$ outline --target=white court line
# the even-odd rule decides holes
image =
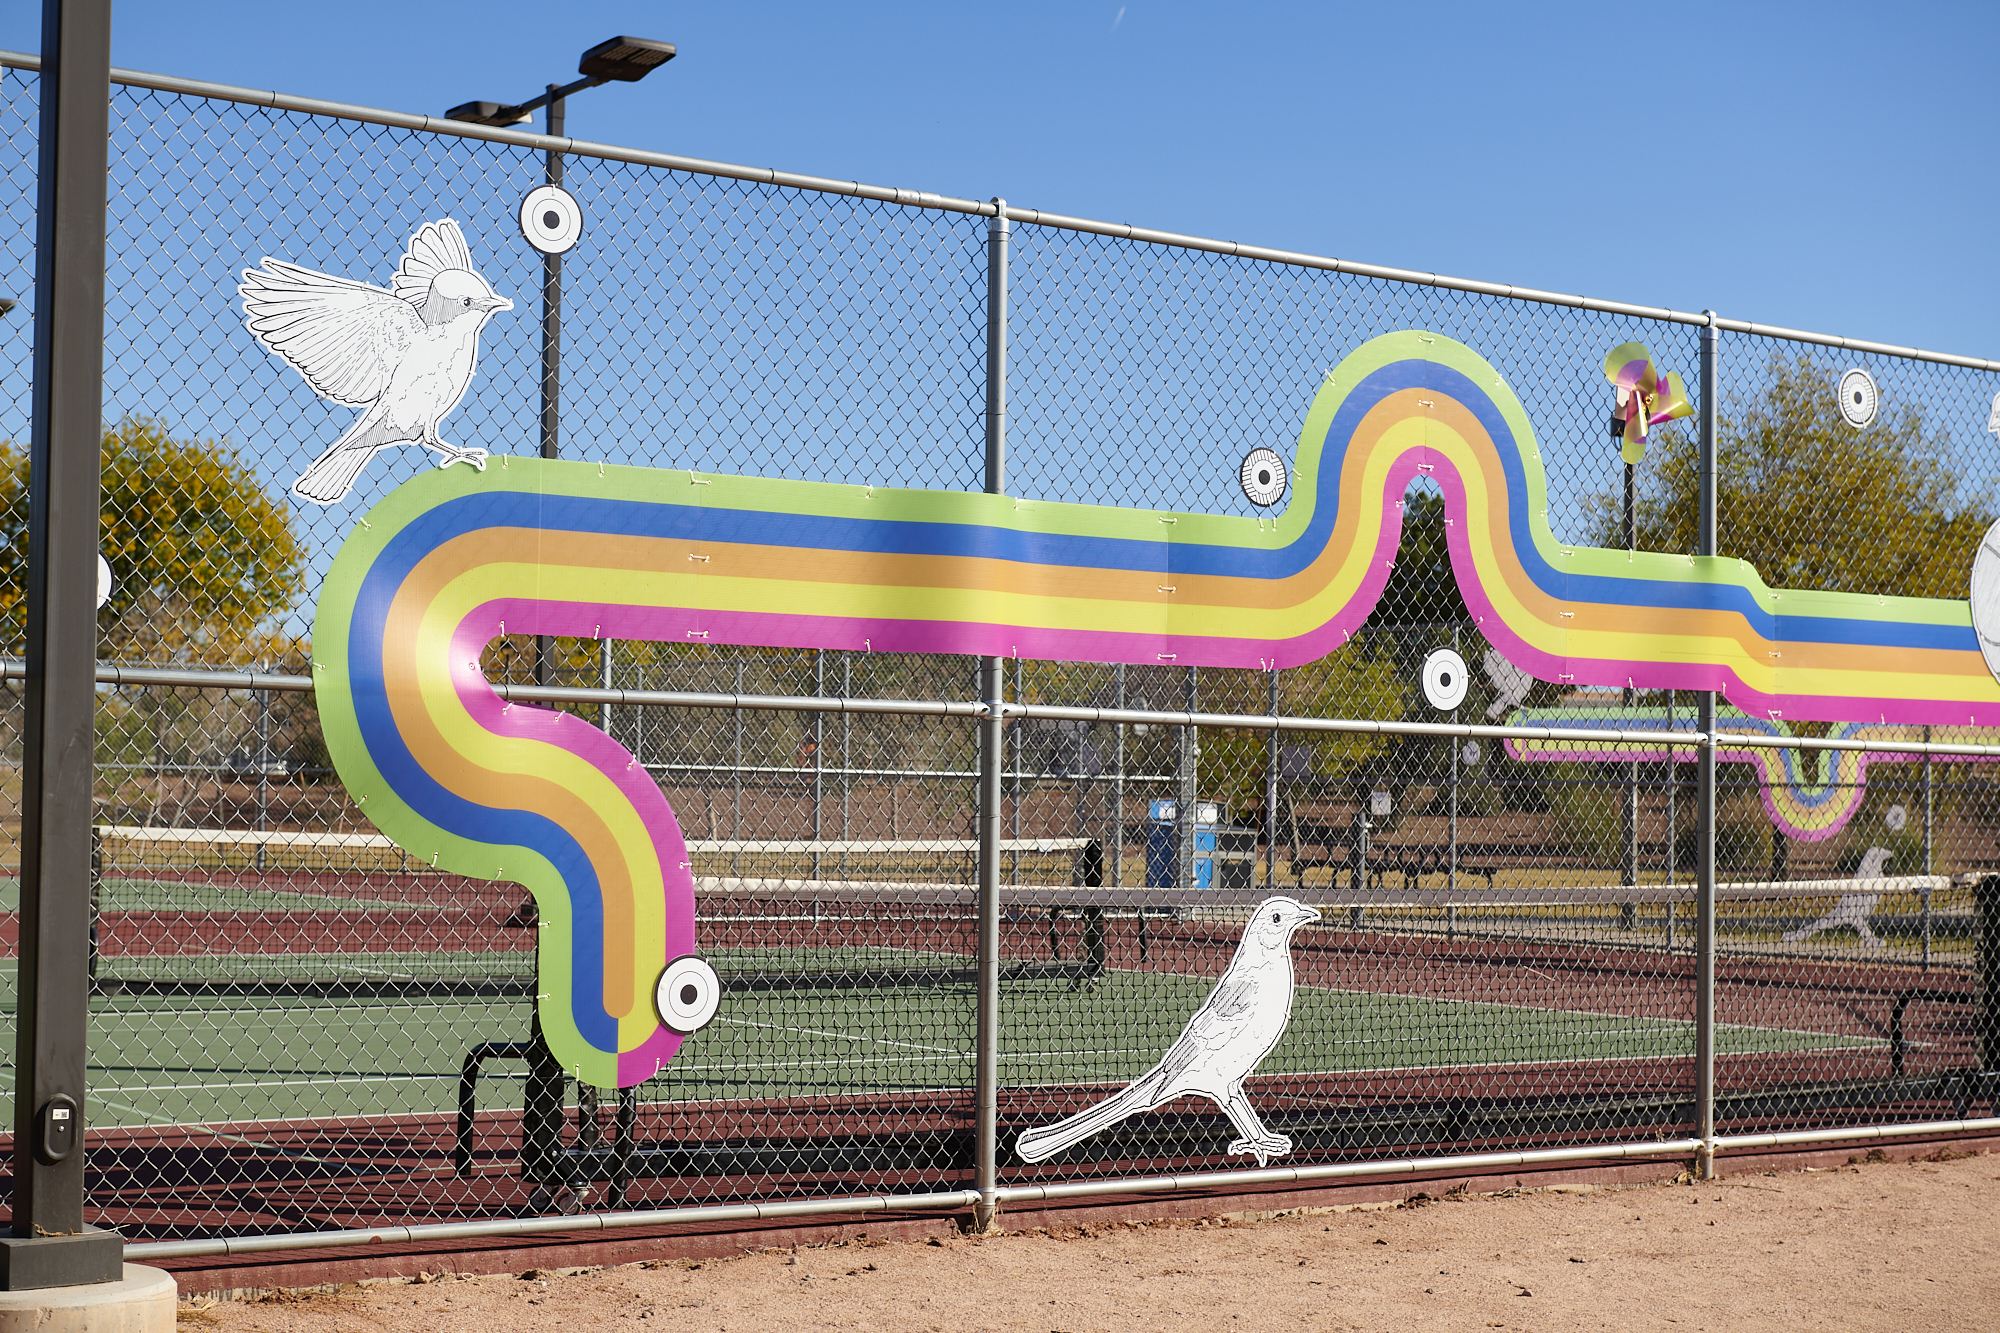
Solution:
[[[717,1022],[737,1026],[784,1032],[790,1032],[860,1042],[874,1042],[885,1045],[963,1056],[967,1054],[950,1048],[895,1041],[887,1038],[800,1027],[789,1025],[760,1023],[748,1020],[723,1018],[718,1017]]]

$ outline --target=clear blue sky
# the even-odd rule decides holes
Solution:
[[[415,3],[367,0],[331,4],[122,0],[115,6],[115,64],[397,109],[437,112],[466,99],[517,99],[573,74],[576,52],[621,31],[677,42],[680,58],[638,86],[595,89],[571,102],[570,131],[583,138],[970,196],[1363,260],[1668,306],[2000,358],[1994,81],[2000,6],[1917,4],[1414,5],[1117,3],[912,4]],[[38,48],[39,4],[0,8],[0,46]]]

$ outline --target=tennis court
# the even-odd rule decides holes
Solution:
[[[478,911],[441,911],[383,884],[377,898],[358,885],[355,897],[234,883],[106,877],[99,888],[106,940],[93,1004],[94,1123],[103,1128],[447,1113],[455,1106],[460,1060],[473,1045],[528,1037],[531,931],[495,929],[493,903]],[[722,902],[704,933],[719,941],[709,955],[732,986],[719,1020],[648,1087],[649,1101],[784,1100],[963,1089],[972,1083],[972,958],[969,947],[942,949],[865,942],[962,929],[945,911],[851,907],[747,914],[737,902]],[[1288,1034],[1259,1069],[1263,1077],[1489,1068],[1514,1064],[1684,1061],[1692,1051],[1692,1016],[1663,987],[1656,1003],[1595,999],[1583,982],[1565,987],[1526,976],[1541,994],[1510,1003],[1478,992],[1452,997],[1394,992],[1393,959],[1443,961],[1441,950],[1423,938],[1366,931],[1372,976],[1353,973],[1349,955],[1320,946],[1364,937],[1329,925],[1300,937],[1300,981]],[[1112,917],[1112,953],[1101,974],[1008,981],[1002,1040],[1002,1077],[1012,1087],[1120,1083],[1145,1071],[1176,1036],[1228,956],[1229,923]],[[1717,1033],[1719,1054],[1866,1050],[1884,1042],[1850,1024],[1726,1023]],[[413,926],[416,934],[457,942],[470,924],[510,948],[363,949],[344,948],[339,927]],[[1046,937],[1039,913],[1012,928],[1010,957],[1046,959],[1065,946]],[[518,1071],[495,1067],[484,1101],[505,1106]],[[0,965],[0,1001],[12,1006],[13,964]],[[212,952],[226,934],[253,946]],[[258,938],[296,937],[276,952]],[[133,920],[179,929],[131,931]]]
[[[453,986],[524,990],[533,970],[532,954],[438,953],[126,958],[101,974],[131,983],[130,991],[94,1000],[92,1085],[97,1128],[446,1113],[455,1107],[459,1060],[475,1043],[528,1039],[526,994],[450,995]],[[878,986],[861,989],[775,989],[732,994],[714,1025],[688,1042],[659,1090],[685,1100],[851,1097],[971,1086],[972,988]],[[1686,1060],[1693,1048],[1692,1021],[1526,1005],[1301,986],[1286,1037],[1259,1069],[1263,1076],[1428,1070],[1549,1062]],[[1122,1083],[1150,1068],[1213,986],[1207,977],[1111,968],[1084,988],[1059,980],[1008,984],[1002,1078],[1013,1086]],[[971,958],[901,949],[725,950],[712,956],[724,976],[783,969],[930,970],[971,967]],[[1731,1023],[1718,1030],[1719,1053],[1838,1050],[1883,1045],[1879,1037]],[[270,987],[289,982],[325,993],[263,994],[250,1014],[235,993],[174,993],[229,984]],[[334,995],[338,983],[407,988],[405,998]],[[13,1007],[13,966],[0,973],[0,1003]],[[505,1105],[508,1094],[494,1086],[485,1099]]]
[[[488,1058],[480,1072],[469,1133],[458,1129],[462,1066],[475,1047],[530,1041],[535,956],[516,887],[369,864],[312,864],[325,850],[258,867],[245,847],[108,856],[98,890],[100,948],[92,1006],[93,1206],[135,1235],[358,1224],[412,1209],[465,1218],[530,1207],[535,1143],[551,1142],[579,1180],[613,1180],[614,1100],[583,1110],[572,1082],[553,1123],[533,1131],[524,1059]],[[1289,1029],[1249,1083],[1261,1115],[1296,1142],[1292,1160],[1329,1160],[1459,1142],[1555,1143],[1606,1125],[1679,1127],[1686,1118],[1695,1042],[1686,929],[1676,950],[1650,914],[1620,930],[1621,906],[1576,889],[1501,892],[1486,903],[1350,902],[1331,888],[1298,890],[1325,918],[1294,937],[1297,984]],[[853,880],[801,880],[815,848],[785,846],[776,865],[745,844],[714,849],[698,888],[701,946],[726,981],[723,1010],[635,1100],[628,1202],[763,1197],[779,1178],[847,1189],[907,1189],[966,1177],[974,1066],[976,936],[968,889],[935,860],[904,864],[851,847]],[[1084,1107],[1148,1069],[1176,1038],[1232,956],[1249,905],[1243,894],[1160,892],[1150,911],[1104,905],[1114,892],[1040,883],[1007,889],[999,1065],[1003,1135]],[[1721,1076],[1749,1088],[1850,1086],[1890,1072],[1890,1040],[1876,996],[1893,992],[1903,956],[1824,968],[1820,987],[1758,988],[1755,953],[1768,929],[1745,916],[1716,1043]],[[1226,1163],[1227,1124],[1212,1105],[1180,1102],[1017,1175],[1121,1173],[1137,1163]],[[12,961],[0,966],[0,1004],[13,1005]]]

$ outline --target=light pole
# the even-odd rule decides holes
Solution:
[[[571,94],[612,81],[634,83],[677,55],[673,43],[620,35],[590,48],[579,58],[579,79],[565,85],[548,84],[543,95],[519,104],[468,101],[446,112],[447,119],[492,126],[506,126],[528,122],[534,110],[546,107],[546,134],[552,138],[564,137],[566,97]],[[562,254],[544,251],[542,347],[540,457],[557,458],[559,437],[562,280]],[[538,635],[534,669],[536,685],[552,684],[553,654],[551,636]],[[562,187],[564,172],[563,154],[552,147],[545,154],[545,185]]]
[[[580,1210],[587,1199],[573,1181],[560,1144],[565,1075],[542,1039],[538,1005],[534,1007],[522,1130],[524,1171],[538,1186],[530,1205],[538,1210],[552,1205],[565,1212]],[[534,110],[545,107],[547,137],[563,138],[567,95],[608,82],[636,82],[677,55],[672,43],[620,35],[589,49],[579,58],[579,79],[565,85],[549,84],[541,96],[519,104],[468,102],[446,112],[447,119],[492,126],[508,126],[526,122]],[[541,406],[540,457],[555,460],[559,442],[562,275],[562,251],[543,249]],[[599,1141],[596,1090],[578,1083],[578,1136],[581,1147],[594,1148]],[[553,637],[536,635],[534,679],[537,686],[553,683]],[[545,154],[545,186],[561,188],[563,180],[563,154],[552,147]],[[603,643],[600,670],[609,674],[609,640]],[[620,1125],[629,1121],[628,1103],[621,1097]],[[538,966],[536,992],[540,993]]]

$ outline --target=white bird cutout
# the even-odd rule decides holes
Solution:
[[[1254,1155],[1260,1165],[1291,1150],[1293,1141],[1264,1127],[1244,1092],[1243,1081],[1278,1043],[1288,1024],[1295,990],[1290,941],[1298,926],[1321,919],[1318,911],[1281,895],[1261,902],[1246,927],[1235,955],[1213,991],[1160,1061],[1119,1093],[1075,1115],[1049,1125],[1022,1131],[1016,1138],[1017,1154],[1027,1162],[1041,1162],[1133,1115],[1156,1109],[1183,1096],[1200,1095],[1217,1102],[1241,1136],[1229,1145],[1228,1153]]]
[[[1831,912],[1782,935],[1783,941],[1789,943],[1801,942],[1816,934],[1846,925],[1853,927],[1865,945],[1871,948],[1884,948],[1884,941],[1873,932],[1868,920],[1883,895],[1879,892],[1841,895]],[[1852,877],[1859,882],[1883,879],[1886,865],[1893,855],[1889,850],[1879,846],[1870,846]]]
[[[1483,659],[1485,673],[1495,692],[1495,697],[1486,710],[1488,718],[1500,717],[1525,701],[1536,682],[1535,678],[1519,668],[1494,649],[1488,647]]]
[[[473,269],[469,250],[456,222],[448,218],[426,224],[414,234],[387,290],[265,257],[260,268],[244,270],[240,288],[248,329],[266,349],[290,363],[323,398],[364,410],[363,415],[292,484],[293,493],[313,503],[330,506],[345,497],[374,453],[391,445],[414,443],[441,452],[440,467],[464,461],[483,471],[487,450],[453,446],[438,437],[438,422],[459,403],[475,371],[480,330],[494,313],[513,309]]]

